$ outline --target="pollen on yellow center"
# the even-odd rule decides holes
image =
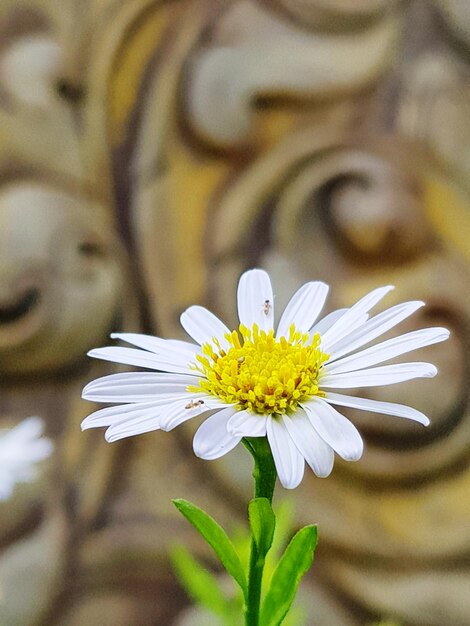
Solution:
[[[199,379],[199,386],[189,386],[188,390],[196,393],[205,392],[217,397],[223,401],[234,405],[240,410],[245,409],[258,414],[282,414],[295,410],[298,404],[314,396],[323,395],[319,388],[319,375],[323,363],[330,357],[319,349],[321,335],[317,334],[312,337],[307,333],[301,333],[291,326],[288,338],[276,339],[273,330],[267,332],[260,330],[256,324],[251,330],[240,324],[239,330],[225,335],[230,347],[224,351],[216,339],[202,346],[202,354],[197,356],[197,363],[193,366],[205,377]]]

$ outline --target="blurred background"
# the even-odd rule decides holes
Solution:
[[[92,378],[118,370],[110,363],[91,363],[86,350],[108,343],[111,330],[137,331],[180,338],[179,313],[191,303],[205,304],[231,324],[235,324],[235,286],[242,270],[259,265],[272,273],[278,312],[300,283],[317,278],[332,284],[328,310],[349,305],[373,287],[392,283],[397,287],[383,306],[410,299],[425,299],[427,306],[399,331],[440,324],[452,330],[450,341],[422,350],[415,358],[438,364],[440,376],[377,391],[374,398],[407,403],[429,414],[430,428],[380,415],[350,414],[367,439],[362,462],[336,465],[331,478],[322,481],[308,472],[300,488],[289,494],[295,514],[293,527],[314,521],[320,526],[320,548],[301,592],[306,626],[360,626],[388,618],[403,626],[464,626],[470,624],[470,418],[468,406],[470,91],[470,2],[455,0],[0,0],[0,426],[10,426],[33,414],[43,417],[56,448],[37,483],[20,486],[10,501],[0,504],[0,623],[5,626],[209,626],[205,618],[193,614],[168,562],[168,546],[183,541],[216,568],[196,535],[172,508],[170,497],[189,497],[231,528],[244,524],[251,462],[241,447],[218,462],[199,461],[191,451],[192,424],[168,434],[153,433],[109,446],[100,432],[80,433],[80,421],[96,407],[80,399],[81,387]]]

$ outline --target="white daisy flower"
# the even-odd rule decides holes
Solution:
[[[43,431],[43,421],[37,417],[29,417],[10,429],[0,429],[0,501],[8,499],[12,494],[16,483],[30,482],[37,477],[37,463],[49,457],[53,449],[53,444],[49,439],[42,437]]]
[[[336,310],[318,321],[329,288],[324,282],[308,282],[296,292],[282,314],[275,332],[274,327],[274,300],[270,278],[264,270],[254,269],[243,274],[238,285],[238,305],[239,329],[231,331],[211,312],[200,306],[191,306],[181,316],[182,326],[195,343],[129,333],[111,335],[136,347],[108,347],[91,350],[90,356],[118,363],[147,368],[158,372],[118,373],[94,380],[85,387],[83,397],[91,401],[121,404],[96,411],[82,422],[82,428],[107,427],[106,438],[108,442],[158,429],[168,431],[194,417],[209,414],[194,436],[193,444],[195,455],[208,460],[217,459],[231,450],[245,437],[268,437],[280,481],[285,488],[295,488],[302,481],[305,460],[317,476],[326,477],[332,472],[335,452],[348,461],[357,461],[363,453],[363,441],[357,429],[335,406],[350,407],[410,419],[427,426],[430,422],[424,414],[408,406],[347,395],[336,390],[388,385],[418,378],[435,376],[438,370],[430,363],[419,362],[379,365],[395,357],[448,338],[450,332],[444,328],[429,328],[407,333],[364,349],[365,346],[422,307],[424,302],[416,301],[396,305],[370,318],[369,311],[394,287],[386,286],[368,293],[349,309]]]

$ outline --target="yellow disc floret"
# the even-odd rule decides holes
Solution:
[[[319,375],[323,363],[330,357],[319,349],[321,335],[317,334],[312,337],[307,333],[301,333],[291,326],[288,339],[282,337],[277,341],[273,330],[266,332],[259,329],[255,324],[251,330],[240,324],[239,330],[225,336],[230,346],[227,350],[222,349],[216,338],[202,346],[202,354],[197,356],[198,363],[193,366],[205,377],[199,379],[199,386],[189,386],[188,390],[196,393],[205,392],[220,398],[223,402],[235,405],[240,410],[245,409],[258,414],[283,414],[294,410],[299,403],[315,396],[324,395],[319,389]]]

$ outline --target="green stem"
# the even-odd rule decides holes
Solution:
[[[263,497],[268,499],[271,504],[272,501],[277,474],[269,444],[266,438],[244,438],[243,443],[253,457],[254,461],[253,475],[255,482],[255,498]],[[259,554],[254,538],[251,539],[251,545],[248,582],[248,595],[247,595],[245,616],[246,620],[246,626],[259,626],[259,620],[261,593],[261,589],[265,560],[264,556]]]

